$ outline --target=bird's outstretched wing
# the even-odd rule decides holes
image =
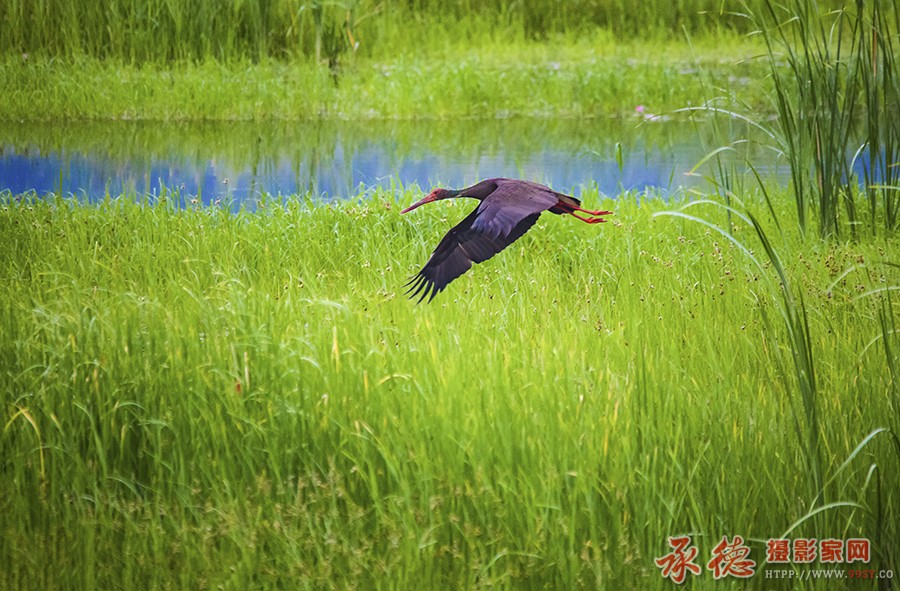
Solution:
[[[412,299],[419,294],[419,303],[427,296],[429,302],[452,281],[470,269],[473,263],[479,263],[489,259],[519,238],[536,222],[544,208],[521,218],[512,226],[508,232],[496,234],[475,228],[482,213],[479,206],[445,235],[422,270],[410,280],[408,293]]]

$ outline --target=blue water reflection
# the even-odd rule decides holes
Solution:
[[[625,189],[657,188],[665,195],[701,181],[685,174],[715,146],[717,138],[704,137],[702,126],[689,122],[642,123],[634,120],[542,121],[524,120],[470,121],[382,122],[168,124],[141,122],[111,122],[68,125],[20,124],[5,126],[0,133],[0,191],[49,193],[59,192],[92,201],[124,192],[156,196],[163,186],[211,203],[252,204],[263,195],[311,194],[324,199],[342,199],[358,195],[361,188],[419,185],[422,189],[438,184],[459,188],[491,175],[532,179],[577,194],[582,186],[597,185],[602,193],[615,194]]]

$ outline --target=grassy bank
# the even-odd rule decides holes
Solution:
[[[0,5],[0,53],[40,53],[65,58],[86,56],[135,63],[167,64],[176,61],[263,61],[267,59],[288,60],[309,57],[334,63],[359,55],[378,58],[419,53],[424,49],[449,45],[476,46],[488,40],[506,43],[550,39],[560,35],[585,35],[602,28],[623,39],[680,38],[686,30],[693,35],[752,30],[752,25],[718,0],[653,0],[637,4],[623,0],[541,0],[513,3],[502,0],[473,1],[421,0],[359,0],[298,2],[291,0],[266,0],[250,3],[215,0],[148,0],[139,4],[125,0],[111,0],[101,5],[83,0],[10,0]],[[764,6],[763,0],[744,0],[744,8],[758,9]],[[831,8],[841,4],[838,0],[826,0],[822,6]]]
[[[479,588],[493,585],[539,588],[671,588],[652,561],[668,551],[666,536],[692,532],[704,558],[721,535],[743,535],[762,565],[765,539],[780,536],[817,505],[844,502],[801,524],[789,537],[869,537],[873,546],[872,568],[896,568],[898,458],[884,432],[853,456],[856,446],[878,427],[899,428],[897,370],[896,335],[897,312],[871,290],[900,284],[899,269],[881,264],[899,245],[890,239],[848,244],[803,240],[786,224],[784,238],[767,222],[793,288],[805,303],[818,391],[819,460],[826,487],[818,498],[798,428],[788,339],[779,320],[779,293],[770,263],[761,268],[723,236],[697,222],[652,214],[677,205],[625,197],[614,202],[586,191],[586,204],[615,210],[614,222],[598,227],[548,215],[524,239],[454,283],[430,305],[414,306],[400,288],[425,260],[441,234],[468,210],[469,202],[399,216],[397,201],[410,202],[419,191],[374,192],[361,201],[320,207],[299,200],[267,205],[254,215],[113,200],[96,207],[74,207],[62,200],[4,199],[0,212],[0,376],[4,401],[0,453],[0,582],[3,589],[160,588]],[[739,225],[733,235],[765,260],[753,230]],[[713,589],[724,585],[706,572],[694,582]],[[690,211],[724,224],[720,209]],[[835,589],[832,580],[807,588]]]
[[[587,117],[632,115],[640,104],[651,114],[698,104],[731,91],[751,105],[765,105],[765,64],[740,61],[764,50],[739,36],[709,36],[692,44],[646,41],[621,43],[600,30],[581,37],[567,36],[541,43],[484,41],[477,46],[441,45],[412,54],[395,54],[381,58],[354,57],[334,70],[313,60],[273,61],[211,61],[137,65],[126,62],[83,57],[63,59],[34,55],[9,54],[0,61],[0,120],[109,119],[226,120],[235,119],[508,117],[512,116]]]

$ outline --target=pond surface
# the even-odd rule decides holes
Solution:
[[[327,200],[354,197],[364,188],[418,185],[422,189],[437,185],[461,188],[486,177],[505,176],[531,179],[577,195],[582,187],[596,184],[603,194],[616,194],[625,189],[657,188],[664,195],[707,181],[685,174],[721,143],[709,123],[684,121],[649,121],[638,117],[614,120],[549,120],[537,119],[418,121],[229,122],[199,123],[143,122],[23,123],[0,125],[0,191],[49,193],[58,191],[90,201],[127,191],[156,196],[164,186],[209,203],[217,201],[251,207],[261,196],[306,193]],[[728,129],[737,138],[746,130]]]

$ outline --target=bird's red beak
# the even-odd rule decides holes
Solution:
[[[401,214],[404,214],[415,209],[420,206],[434,201],[437,199],[435,193],[430,193],[430,194],[401,211]]]

